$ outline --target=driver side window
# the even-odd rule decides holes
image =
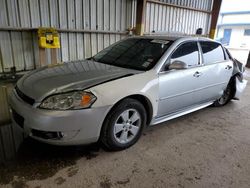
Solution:
[[[199,55],[197,42],[186,42],[188,43],[181,44],[174,52],[171,56],[170,60],[170,64],[174,62],[175,61],[180,61],[185,63],[189,66],[187,67],[192,67],[198,65],[199,61]]]

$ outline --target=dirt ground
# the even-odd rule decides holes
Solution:
[[[250,89],[249,84],[240,101],[236,101],[230,102],[227,106],[220,108],[209,107],[182,117],[147,129],[137,144],[127,150],[119,152],[107,152],[100,148],[97,144],[85,147],[57,147],[39,143],[35,141],[28,139],[22,144],[17,155],[17,159],[0,169],[0,187],[33,187],[37,188],[44,187],[99,187],[103,188],[116,187],[209,187],[223,187],[250,187]]]

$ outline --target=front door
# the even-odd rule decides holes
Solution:
[[[199,63],[199,55],[197,42],[187,42],[179,46],[173,53],[170,57],[166,66],[176,61],[182,61],[188,65],[188,69],[176,70],[169,70],[167,69],[159,74],[159,100],[158,113],[157,117],[161,117],[181,110],[193,105],[193,98],[194,94],[193,91],[196,87],[196,83],[197,79],[194,77],[194,73],[195,73]]]

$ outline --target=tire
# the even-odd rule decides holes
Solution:
[[[105,120],[102,128],[100,140],[108,150],[117,151],[125,149],[133,145],[137,142],[141,135],[146,123],[146,111],[143,105],[138,101],[134,99],[127,98],[122,101],[115,106],[110,112],[107,116]]]
[[[225,105],[230,101],[231,101],[234,96],[235,90],[235,79],[233,78],[231,78],[228,85],[227,84],[227,88],[224,91],[222,96],[217,100],[214,102],[213,106],[218,107],[224,106]]]

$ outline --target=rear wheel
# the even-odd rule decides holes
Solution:
[[[143,129],[146,123],[146,112],[144,106],[138,101],[134,99],[125,99],[116,106],[111,111],[107,116],[102,129],[101,136],[101,142],[110,150],[121,150],[129,147],[136,143],[140,137]]]
[[[227,87],[224,91],[222,96],[217,100],[215,101],[213,105],[217,107],[223,106],[227,104],[233,97],[235,88],[234,83],[234,79],[231,79]]]

